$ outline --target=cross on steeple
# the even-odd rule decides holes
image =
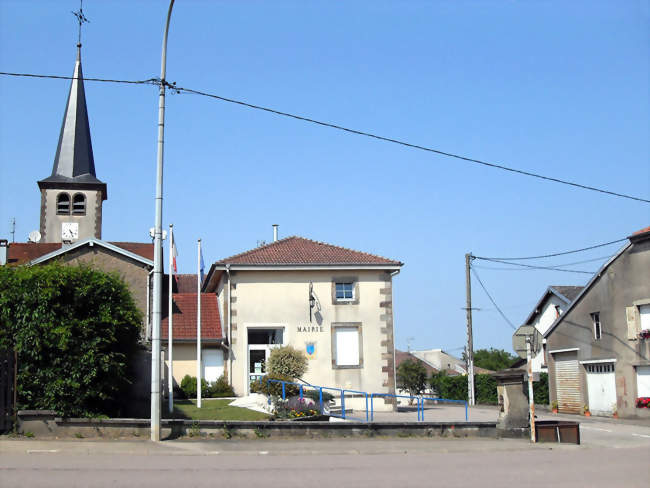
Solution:
[[[79,25],[78,30],[78,42],[77,47],[80,48],[81,46],[81,36],[82,24],[84,23],[88,23],[90,22],[85,16],[83,12],[83,0],[80,0],[80,7],[78,11],[72,13],[77,19]]]

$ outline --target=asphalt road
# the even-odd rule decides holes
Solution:
[[[282,439],[236,440],[202,440],[186,439],[154,443],[141,439],[106,441],[88,439],[76,440],[13,439],[0,436],[0,487],[184,487],[298,487],[302,488],[389,487],[537,487],[647,487],[650,473],[650,425],[591,418],[580,421],[582,445],[554,444],[530,444],[527,440],[388,438],[298,440]]]

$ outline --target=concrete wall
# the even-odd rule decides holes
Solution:
[[[51,243],[56,242],[62,242],[61,229],[63,222],[74,222],[78,223],[78,240],[93,237],[101,239],[102,219],[102,192],[97,190],[63,190],[43,189],[41,192],[41,211],[40,230],[42,237],[41,242]],[[57,196],[63,192],[67,193],[72,201],[75,194],[80,193],[86,195],[86,211],[85,215],[57,215]]]
[[[636,374],[635,365],[650,364],[649,341],[636,338],[629,339],[626,308],[647,300],[650,304],[650,239],[634,244],[615,260],[565,316],[558,326],[547,336],[547,351],[551,351],[560,349],[578,347],[578,361],[585,361],[601,359],[616,359],[615,370],[617,405],[618,414],[622,417],[650,417],[650,409],[635,409],[636,391]],[[554,371],[553,355],[548,353],[550,400],[556,400],[556,385]],[[599,312],[602,326],[602,339],[595,340],[591,313]],[[582,404],[588,404],[585,367],[580,365]]]
[[[308,343],[315,343],[315,354],[309,360],[309,368],[303,379],[312,384],[352,389],[371,392],[394,392],[394,357],[392,301],[392,280],[390,273],[377,270],[367,271],[240,271],[231,273],[232,295],[230,300],[232,321],[232,385],[239,396],[248,392],[248,342],[247,331],[251,328],[282,327],[284,331],[284,342],[304,352]],[[362,332],[362,350],[363,364],[359,367],[340,369],[333,366],[332,339],[332,324],[359,324]],[[336,303],[332,297],[334,281],[346,281],[351,278],[358,284],[356,300],[351,303]],[[310,323],[308,299],[310,281],[319,305],[314,310],[313,318]],[[227,330],[227,297],[224,303],[224,326]],[[227,294],[227,289],[221,288],[221,295]],[[374,408],[381,408],[385,403],[381,402]]]

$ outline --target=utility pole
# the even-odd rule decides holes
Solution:
[[[534,396],[533,385],[533,379],[531,353],[531,342],[532,336],[527,336],[526,339],[527,363],[528,382],[529,404],[530,428],[530,432],[531,442],[536,443],[535,416]]]
[[[471,260],[474,258],[470,252],[465,255],[466,281],[466,304],[467,326],[467,360],[468,382],[468,401],[469,405],[475,405],[474,378],[473,353],[473,342],[472,319],[471,288],[471,277],[470,272]]]
[[[160,442],[161,401],[160,397],[161,361],[160,333],[161,325],[162,291],[162,224],[163,202],[163,163],[165,98],[167,41],[170,21],[174,0],[170,0],[163,40],[161,62],[161,71],[159,95],[157,159],[155,206],[154,246],[153,291],[152,322],[152,346],[151,403],[151,441]]]

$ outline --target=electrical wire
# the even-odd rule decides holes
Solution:
[[[140,84],[159,85],[161,81],[157,78],[153,78],[145,80],[123,80],[113,79],[93,78],[81,77],[83,78],[68,76],[47,75],[37,74],[20,73],[6,72],[0,72],[0,75],[18,77],[44,78],[47,79],[63,79],[68,80],[81,79],[84,81],[91,81],[112,83],[133,84]]]
[[[476,159],[416,144],[410,143],[404,141],[346,127],[290,113],[277,110],[262,106],[201,91],[180,87],[174,85],[170,87],[179,93],[184,92],[208,97],[262,111],[342,131],[354,134],[368,137],[440,155],[511,172],[540,179],[619,197],[638,201],[650,204],[650,200],[611,191],[570,181],[538,174]]]
[[[527,269],[546,270],[558,271],[565,272],[585,274],[589,274],[593,275],[595,273],[591,271],[575,270],[563,269],[559,267],[547,266],[539,266],[529,265],[521,263],[513,263],[503,260],[487,258],[477,258],[476,259],[492,262],[510,265],[523,267]]]
[[[544,267],[540,266],[534,267],[529,267],[527,266],[522,269],[520,268],[503,267],[477,266],[477,268],[482,269],[498,270],[511,271],[532,271],[538,269],[543,269],[561,271],[576,271],[574,270],[566,270],[558,269],[566,266],[570,266],[587,263],[600,261],[611,258],[612,255],[602,256],[602,257],[579,261],[570,263],[566,263],[557,265]],[[512,266],[521,265],[518,263],[506,263]]]
[[[488,297],[494,306],[502,317],[514,331],[517,329],[512,323],[506,316],[488,291],[480,278],[477,272],[475,271],[474,267],[470,266],[471,271],[479,283],[481,287]]]
[[[85,78],[83,80],[121,83],[142,84],[162,84],[179,94],[186,93],[207,97],[249,108],[322,126],[395,144],[436,154],[443,156],[531,177],[600,193],[650,204],[650,200],[583,184],[509,167],[501,164],[493,163],[408,142],[334,124],[254,104],[201,91],[177,86],[166,81],[154,78],[138,81],[101,79],[95,78]],[[48,75],[0,72],[0,75],[15,76],[24,76],[40,78],[73,79],[72,77],[65,77]]]
[[[575,250],[560,252],[556,253],[537,256],[522,257],[506,258],[501,257],[495,258],[482,257],[478,256],[473,256],[477,259],[484,259],[488,260],[491,259],[511,261],[522,260],[542,259],[581,252],[598,248],[622,242],[627,241],[627,238],[620,239],[604,243]]]

